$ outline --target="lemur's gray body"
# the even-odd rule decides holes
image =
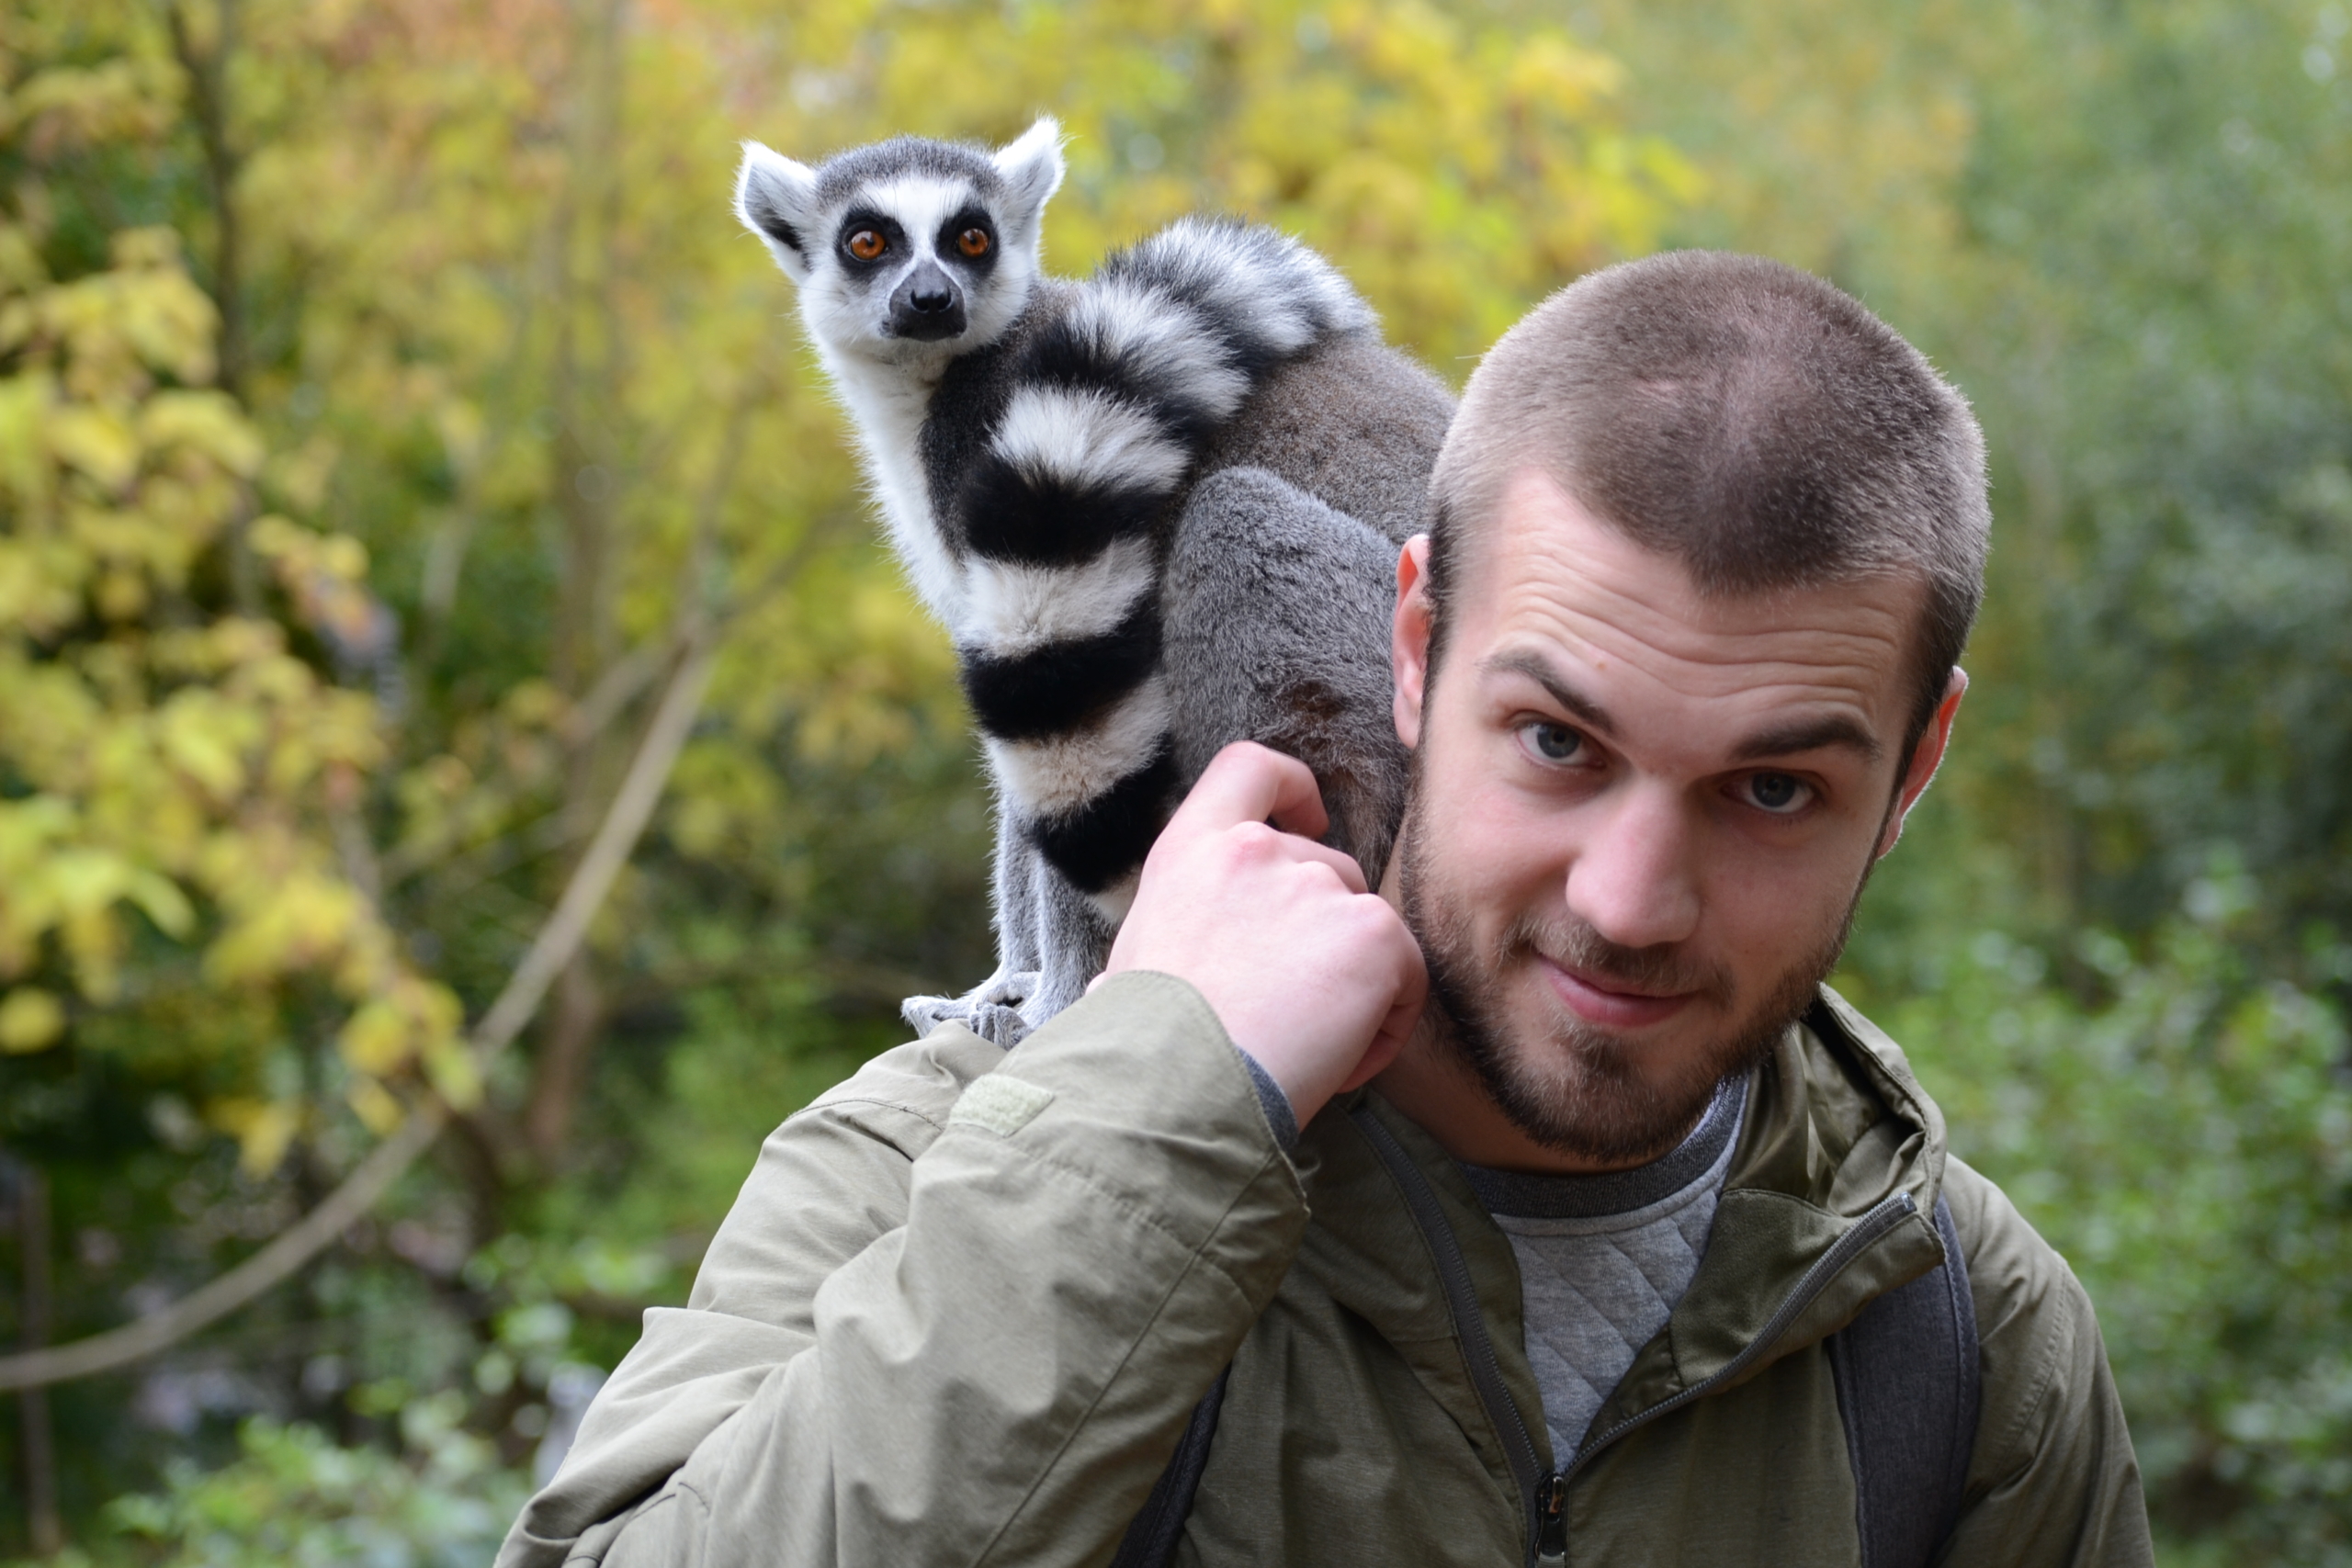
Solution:
[[[1387,634],[1396,547],[1422,526],[1426,483],[1453,407],[1442,382],[1381,344],[1371,311],[1319,257],[1270,231],[1187,220],[1113,258],[1083,283],[1038,276],[1036,222],[1062,172],[1056,127],[1046,121],[998,152],[907,139],[851,151],[813,170],[748,146],[737,210],[802,288],[803,320],[857,428],[895,547],[918,592],[954,635],[998,789],[997,975],[959,1001],[919,998],[908,1010],[918,1025],[956,1015],[1006,1043],[1072,1002],[1100,968],[1149,842],[1180,795],[1223,744],[1253,738],[1302,757],[1317,773],[1334,823],[1330,839],[1379,877],[1402,806],[1406,764],[1390,719]]]

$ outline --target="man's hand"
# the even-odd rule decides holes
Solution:
[[[1428,985],[1420,952],[1397,913],[1368,887],[1353,859],[1314,840],[1329,827],[1317,783],[1306,764],[1252,742],[1238,742],[1219,752],[1159,837],[1143,866],[1137,895],[1113,946],[1105,973],[1147,969],[1178,976],[1204,994],[1236,1044],[1258,1061],[1284,1090],[1301,1126],[1334,1094],[1369,1079],[1393,1058],[1419,1020]]]

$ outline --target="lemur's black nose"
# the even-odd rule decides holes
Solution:
[[[960,335],[966,327],[966,313],[962,297],[955,280],[933,261],[925,260],[913,268],[893,292],[890,300],[890,330],[893,335],[921,341],[937,341]]]

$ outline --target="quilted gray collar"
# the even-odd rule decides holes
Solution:
[[[1531,1218],[1590,1218],[1630,1213],[1673,1195],[1707,1173],[1736,1135],[1746,1100],[1747,1074],[1737,1074],[1721,1083],[1697,1125],[1676,1148],[1654,1162],[1628,1170],[1599,1175],[1534,1175],[1463,1164],[1463,1168],[1474,1190],[1491,1214]]]

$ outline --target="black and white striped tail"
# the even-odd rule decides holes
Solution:
[[[1178,787],[1159,644],[1159,565],[1171,511],[1207,438],[1237,412],[1264,372],[1322,341],[1375,328],[1374,313],[1339,274],[1310,250],[1271,229],[1188,219],[1108,259],[1064,312],[1021,345],[1012,394],[956,505],[967,582],[958,638],[964,682],[1001,787],[1048,863],[1116,916]]]

